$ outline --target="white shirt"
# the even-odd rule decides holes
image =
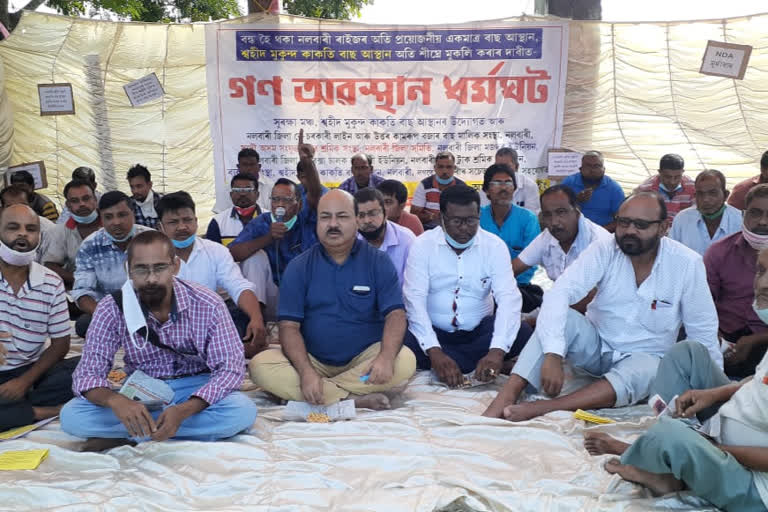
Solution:
[[[528,176],[516,171],[515,176],[518,186],[513,194],[513,203],[527,209],[538,215],[541,209],[539,189],[535,180]],[[484,191],[478,190],[481,202],[480,205],[482,207],[491,204]]]
[[[440,346],[433,326],[448,332],[459,330],[474,330],[483,318],[494,313],[494,300],[498,306],[495,318],[494,331],[490,347],[509,351],[519,331],[522,300],[513,273],[506,244],[499,238],[479,228],[471,246],[459,255],[446,242],[442,228],[437,227],[417,237],[411,247],[406,267],[403,293],[410,329],[424,351]],[[455,300],[457,308],[454,314],[453,306]],[[455,316],[457,326],[451,325]]]
[[[662,357],[670,346],[676,343],[681,323],[685,327],[688,338],[704,345],[721,368],[724,363],[717,339],[718,317],[707,282],[705,269],[701,256],[681,244],[666,237],[662,237],[651,273],[637,288],[634,269],[628,256],[623,253],[614,239],[593,242],[564,272],[545,295],[537,323],[537,330],[544,352],[563,356],[566,350],[565,329],[567,311],[570,305],[580,300],[597,286],[597,293],[587,309],[586,315],[604,341],[603,352],[615,351],[621,353],[642,352]]]
[[[695,251],[703,256],[711,244],[718,240],[741,230],[743,220],[741,211],[730,205],[726,204],[726,208],[722,215],[720,224],[711,239],[704,220],[695,205],[681,211],[675,216],[668,236]]]
[[[259,173],[258,184],[259,196],[257,202],[263,214],[264,213],[271,211],[271,197],[272,189],[274,185],[274,181],[267,177],[261,172]]]
[[[253,285],[243,277],[240,268],[234,261],[228,249],[221,244],[197,237],[187,261],[181,261],[181,266],[177,277],[200,284],[213,291],[224,289],[236,304],[242,292],[246,290],[253,290]]]
[[[585,249],[594,241],[612,239],[613,235],[603,228],[586,218],[583,214],[579,214],[578,227],[578,232],[567,254],[563,250],[559,241],[546,229],[537,236],[517,257],[527,266],[543,265],[549,278],[554,281],[564,272],[565,268],[572,264]]]
[[[36,250],[35,262],[43,264],[43,258],[50,244],[56,224],[45,217],[39,215],[40,229],[40,236],[38,246]]]

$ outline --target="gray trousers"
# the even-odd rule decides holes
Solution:
[[[753,472],[744,467],[731,455],[721,450],[682,421],[667,417],[663,417],[629,447],[621,458],[621,462],[652,473],[661,474],[671,474],[685,483],[692,493],[727,511],[749,512],[767,510],[755,486]],[[666,401],[690,389],[706,389],[730,383],[723,372],[712,361],[706,348],[699,343],[683,341],[677,344],[670,349],[661,361],[653,388]],[[700,419],[713,416],[719,405],[699,414]]]

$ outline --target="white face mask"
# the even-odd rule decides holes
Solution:
[[[35,260],[36,254],[36,248],[26,252],[20,252],[12,249],[0,240],[0,257],[6,264],[17,266],[28,266]]]

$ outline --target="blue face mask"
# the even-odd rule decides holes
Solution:
[[[450,185],[454,180],[453,176],[447,179],[445,179],[441,178],[440,176],[436,174],[435,178],[438,183],[442,185]]]
[[[461,250],[469,248],[474,242],[474,237],[464,243],[459,243],[449,235],[443,225],[443,230],[445,238],[448,244],[454,249]]]
[[[678,184],[678,185],[674,190],[670,191],[664,184],[660,182],[659,185],[660,189],[666,192],[675,192],[683,188],[681,184]]]
[[[195,234],[191,235],[191,236],[184,240],[179,241],[179,240],[172,239],[171,241],[175,248],[179,249],[183,249],[188,247],[194,243],[196,238]]]
[[[79,216],[72,213],[71,216],[75,221],[76,223],[81,224],[85,224],[85,225],[93,223],[98,217],[98,212],[94,209],[89,215],[85,216]]]
[[[285,227],[286,225],[287,230],[291,230],[292,228],[295,224],[297,220],[297,216],[295,214],[290,220],[286,221],[284,221]],[[273,223],[278,222],[275,216],[271,212],[271,219]]]
[[[136,229],[135,225],[133,226],[132,226],[131,230],[124,238],[120,239],[118,239],[114,237],[105,229],[104,231],[106,235],[112,242],[117,243],[122,243],[127,241],[132,238],[135,234]]]
[[[768,324],[768,308],[762,309],[758,308],[757,301],[758,300],[755,300],[752,305],[754,311],[762,322],[766,324]]]

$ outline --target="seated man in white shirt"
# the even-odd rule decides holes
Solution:
[[[615,454],[622,458],[609,460],[605,466],[607,471],[647,487],[656,496],[689,488],[692,493],[727,511],[764,511],[768,505],[768,388],[765,384],[768,371],[768,356],[764,356],[754,375],[733,383],[700,344],[681,341],[667,352],[659,365],[653,391],[668,403],[675,399],[676,416],[683,420],[663,417],[631,445],[600,432],[585,433],[585,447],[591,455]],[[763,321],[768,323],[768,249],[759,253],[754,290],[756,301],[753,307]],[[714,439],[714,443],[689,427],[688,422],[705,422],[701,429]]]
[[[666,207],[662,199],[653,192],[641,192],[630,197],[619,207],[615,240],[598,241],[590,245],[564,272],[545,295],[535,334],[520,355],[507,383],[485,412],[485,416],[504,417],[512,421],[523,421],[554,411],[627,406],[647,398],[659,361],[668,348],[676,342],[681,324],[685,327],[688,337],[705,345],[719,366],[723,361],[717,338],[717,314],[707,284],[704,265],[700,256],[681,244],[663,236],[668,226]],[[515,404],[527,386],[553,397],[559,396],[564,380],[563,359],[600,379],[586,387],[559,398]],[[584,316],[568,307],[596,287],[597,291]]]
[[[188,192],[180,191],[164,195],[158,203],[157,208],[161,230],[171,239],[181,263],[177,277],[200,284],[213,291],[225,290],[231,300],[227,301],[229,310],[239,334],[246,343],[245,354],[248,359],[266,347],[266,332],[259,299],[254,291],[253,284],[244,278],[239,267],[234,261],[227,248],[220,244],[197,236],[198,223],[195,211],[195,204]]]
[[[504,360],[517,355],[530,337],[531,327],[521,321],[522,300],[512,272],[507,247],[501,239],[479,228],[479,196],[477,190],[459,183],[442,191],[440,198],[441,226],[426,232],[413,242],[406,266],[403,292],[409,323],[404,343],[416,354],[418,368],[434,370],[440,380],[453,388],[463,383],[463,374],[474,372],[478,380],[491,380],[501,372]]]
[[[613,235],[581,214],[575,192],[569,187],[561,185],[554,185],[543,192],[541,196],[541,209],[540,217],[544,230],[511,262],[516,276],[537,265],[543,266],[548,277],[555,282],[568,266],[573,263],[584,250],[594,241],[612,239]],[[592,293],[573,307],[583,313],[593,294]]]

